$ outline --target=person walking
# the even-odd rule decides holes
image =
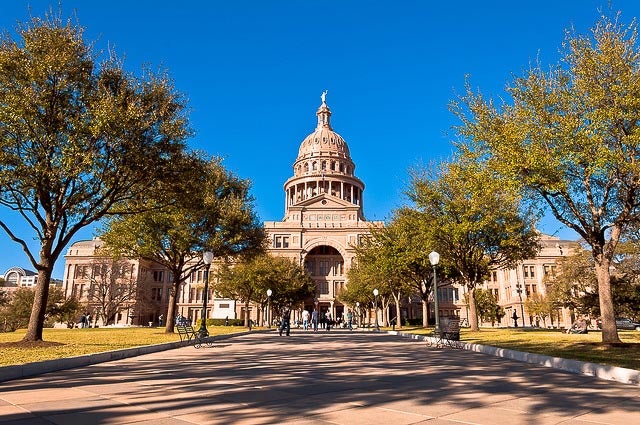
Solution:
[[[309,314],[308,310],[304,309],[302,313],[303,327],[305,331],[307,331],[309,326]]]
[[[291,312],[290,307],[286,306],[282,308],[281,317],[281,322],[279,330],[279,335],[282,336],[284,330],[286,332],[286,336],[290,336],[290,322]]]
[[[326,329],[329,332],[332,324],[332,316],[330,311],[327,311],[325,315]]]
[[[346,315],[347,322],[347,326],[349,330],[352,330],[352,323],[353,315],[351,311],[349,310]]]
[[[312,313],[312,317],[313,329],[316,333],[318,330],[318,322],[319,318],[317,309],[315,307]]]

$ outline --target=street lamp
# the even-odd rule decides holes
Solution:
[[[360,304],[359,302],[356,302],[356,308],[358,317],[356,326],[360,327],[361,319]]]
[[[374,301],[375,321],[375,327],[376,331],[379,331],[378,315],[377,308],[377,297],[379,293],[378,289],[374,289],[373,292],[374,297]]]
[[[516,284],[516,292],[518,293],[521,310],[522,324],[524,328],[525,325],[524,310],[523,306],[522,293],[522,286],[518,281]],[[517,321],[514,326],[517,327]]]
[[[271,329],[270,310],[270,298],[272,294],[272,290],[270,289],[269,288],[266,292],[268,297],[267,316],[267,329]]]
[[[440,255],[434,251],[429,254],[429,260],[433,268],[433,291],[434,295],[435,325],[435,329],[434,334],[439,335],[440,333],[439,315],[438,298],[437,284],[436,273],[436,266],[439,262]]]
[[[203,261],[205,265],[204,281],[203,304],[201,318],[201,325],[198,332],[200,337],[207,337],[209,334],[206,326],[207,312],[208,290],[209,271],[214,256],[212,252],[207,251],[203,253]]]

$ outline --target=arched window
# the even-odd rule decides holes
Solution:
[[[309,172],[309,165],[310,164],[306,163],[304,165],[304,170],[305,172]]]

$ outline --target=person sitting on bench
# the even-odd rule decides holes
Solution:
[[[571,327],[567,332],[567,333],[574,334],[585,334],[588,332],[587,321],[583,318],[579,318],[581,319],[576,320]]]

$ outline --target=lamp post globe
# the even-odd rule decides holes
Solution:
[[[437,283],[436,272],[436,266],[439,262],[440,255],[437,252],[433,251],[429,254],[429,260],[433,268],[433,290],[434,306],[435,324],[435,328],[434,333],[438,335],[440,334],[439,312],[438,299]]]
[[[377,299],[379,292],[377,288],[373,290],[374,300],[375,323],[375,327],[376,331],[379,331],[378,315],[377,306]]]
[[[267,314],[267,329],[269,329],[271,328],[270,309],[270,298],[272,294],[273,293],[271,289],[269,289],[266,291],[268,299]]]
[[[207,337],[209,334],[206,326],[207,314],[208,290],[209,272],[211,264],[213,260],[213,253],[206,250],[203,254],[203,262],[205,265],[204,281],[203,300],[203,304],[201,316],[201,325],[198,331],[201,338],[202,337]]]

